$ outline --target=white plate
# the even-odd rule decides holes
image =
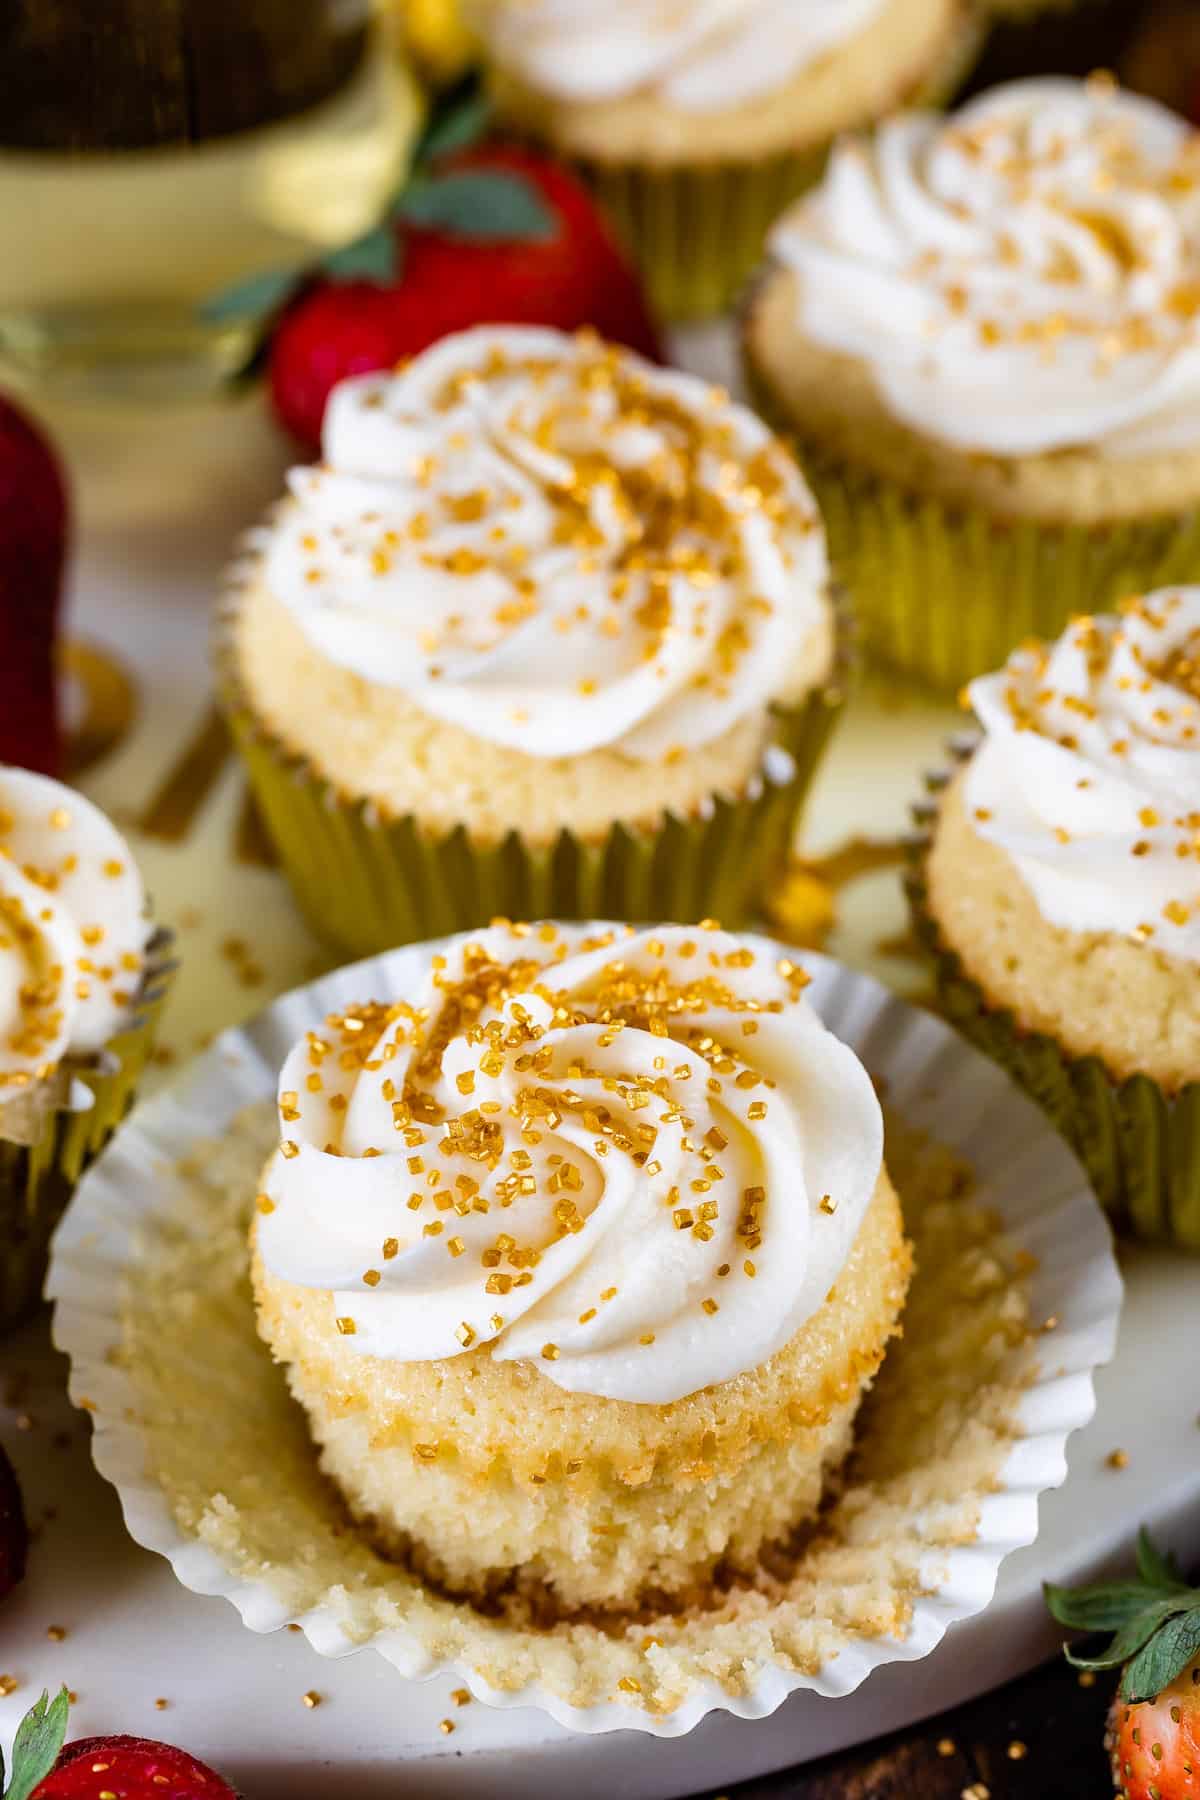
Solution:
[[[976,1199],[998,1211],[1012,1240],[1036,1256],[1032,1316],[1057,1318],[1052,1349],[1020,1404],[1018,1436],[971,1545],[939,1555],[924,1573],[931,1589],[915,1602],[910,1630],[902,1641],[860,1638],[811,1677],[768,1663],[745,1693],[733,1696],[711,1684],[697,1689],[670,1715],[651,1717],[614,1702],[578,1708],[538,1680],[515,1693],[495,1693],[467,1667],[433,1658],[418,1633],[391,1629],[370,1644],[405,1676],[424,1679],[452,1672],[480,1698],[500,1707],[539,1707],[574,1731],[594,1733],[624,1728],[670,1737],[686,1733],[715,1708],[749,1719],[770,1715],[798,1687],[828,1698],[850,1694],[876,1669],[928,1656],[951,1625],[981,1612],[990,1601],[1003,1557],[1036,1537],[1039,1495],[1065,1479],[1067,1438],[1094,1414],[1093,1372],[1114,1349],[1121,1291],[1106,1226],[1070,1153],[1005,1077],[930,1015],[901,1002],[873,981],[818,956],[805,956],[813,981],[808,994],[831,1028],[856,1048],[902,1118],[962,1154],[977,1173]],[[48,1291],[56,1299],[55,1339],[71,1358],[71,1397],[95,1402],[95,1464],[120,1493],[126,1524],[137,1542],[166,1556],[185,1587],[229,1599],[252,1631],[273,1631],[288,1622],[288,1612],[270,1586],[237,1578],[208,1548],[181,1532],[159,1487],[148,1477],[133,1385],[111,1355],[120,1338],[121,1282],[135,1279],[156,1231],[197,1229],[180,1203],[174,1165],[193,1143],[219,1137],[243,1106],[273,1096],[278,1066],[297,1034],[355,998],[399,992],[417,951],[406,949],[344,969],[279,1000],[245,1028],[226,1032],[174,1088],[138,1109],[82,1185],[57,1235]],[[298,1620],[310,1642],[323,1656],[341,1656],[362,1646],[348,1637],[333,1605],[319,1605]]]

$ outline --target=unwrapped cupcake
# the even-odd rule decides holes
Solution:
[[[1055,644],[1024,647],[999,672],[971,683],[969,694],[983,737],[922,817],[928,832],[910,888],[920,934],[933,953],[945,1008],[969,1037],[1000,1060],[1045,1108],[1080,1155],[1107,1210],[1126,1229],[1200,1248],[1200,587],[1165,590],[1126,602],[1119,614],[1078,618]]]
[[[825,517],[835,565],[861,609],[866,638],[888,662],[951,688],[997,664],[1023,635],[1054,636],[1072,614],[1110,604],[1125,594],[1200,574],[1200,140],[1178,116],[1105,80],[1042,79],[991,90],[948,121],[930,114],[904,115],[837,149],[821,186],[783,217],[771,237],[772,259],[745,320],[748,366],[768,410],[797,433]]]
[[[653,297],[666,318],[688,317],[722,311],[758,258],[767,228],[786,202],[818,176],[834,135],[882,116],[919,92],[932,96],[950,91],[974,37],[966,7],[957,0],[611,0],[603,7],[579,0],[475,0],[471,12],[483,42],[501,120],[582,165],[642,267]]]
[[[298,1041],[279,1077],[280,1147],[265,1171],[255,1219],[254,1281],[260,1329],[306,1412],[326,1471],[379,1545],[457,1595],[616,1610],[697,1592],[718,1565],[752,1567],[761,1548],[809,1521],[848,1452],[856,1411],[897,1325],[911,1270],[896,1197],[883,1166],[881,1112],[867,1071],[806,1004],[804,973],[771,944],[718,930],[501,924],[430,953],[410,992],[343,1011]]]
[[[167,933],[154,929],[140,873],[125,842],[102,812],[82,795],[47,777],[0,765],[0,1330],[19,1321],[39,1299],[50,1235],[82,1170],[106,1141],[130,1104],[150,1050],[167,979]]]
[[[508,916],[744,918],[785,849],[840,697],[836,625],[820,518],[795,461],[754,415],[699,379],[653,366],[586,335],[490,326],[444,340],[401,371],[349,381],[336,390],[326,417],[323,464],[292,472],[289,497],[236,573],[220,630],[221,685],[261,809],[301,903],[317,929],[359,954]]]

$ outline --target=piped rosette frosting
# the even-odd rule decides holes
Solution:
[[[664,1404],[755,1367],[782,1347],[822,1304],[846,1259],[882,1171],[882,1119],[872,1084],[855,1055],[826,1030],[804,998],[805,974],[774,945],[707,927],[494,926],[430,952],[423,980],[402,998],[348,1009],[296,1043],[279,1078],[280,1149],[265,1174],[257,1224],[258,1250],[275,1277],[330,1292],[339,1330],[362,1353],[410,1362],[449,1358],[486,1345],[495,1359],[528,1361],[564,1390]]]
[[[1200,586],[1164,590],[1127,602],[1118,615],[1078,618],[1055,644],[1024,648],[1013,655],[1004,670],[972,682],[967,693],[986,735],[966,768],[964,797],[974,831],[1009,854],[1049,922],[1074,930],[1123,933],[1181,960],[1200,962]]]
[[[123,1028],[140,985],[150,928],[142,879],[126,843],[102,812],[80,794],[46,777],[8,766],[0,767],[0,1106],[52,1077],[65,1058],[92,1056]]]
[[[471,15],[496,60],[539,92],[578,102],[617,100],[633,94],[652,94],[667,105],[698,114],[723,109],[775,92],[807,67],[850,41],[880,13],[885,0],[609,0],[601,7],[592,0],[473,0]]]
[[[680,757],[794,694],[802,668],[813,683],[813,645],[830,639],[825,540],[814,503],[793,459],[755,416],[698,378],[662,370],[588,336],[489,326],[443,340],[402,370],[345,382],[334,392],[326,418],[322,465],[297,469],[265,557],[265,581],[322,655],[372,682],[398,689],[425,714],[489,742],[550,759],[608,747],[638,762]]]
[[[906,425],[959,448],[1016,457],[1081,446],[1115,458],[1200,448],[1200,136],[1157,102],[1116,89],[1110,81],[1045,78],[997,87],[953,115],[903,114],[882,124],[872,139],[849,139],[836,149],[822,184],[780,220],[770,242],[775,257],[799,276],[801,330],[812,342],[865,361],[890,412]]]

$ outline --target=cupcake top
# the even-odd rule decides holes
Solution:
[[[125,842],[103,813],[83,796],[52,779],[13,767],[0,766],[0,1092],[47,1079],[66,1056],[95,1054],[123,1027],[140,984],[150,927],[143,881]]]
[[[909,427],[963,450],[1017,457],[1082,447],[1104,457],[1140,457],[1200,447],[1200,138],[1162,105],[1116,89],[1110,81],[1045,78],[998,87],[950,117],[908,113],[883,123],[872,140],[849,139],[836,149],[822,184],[787,213],[772,235],[771,250],[799,279],[800,328],[809,341],[865,363],[889,412]]]
[[[845,1261],[882,1171],[882,1119],[871,1082],[853,1052],[827,1032],[803,997],[806,975],[774,945],[717,929],[497,925],[429,950],[422,977],[402,999],[349,1008],[297,1042],[279,1078],[280,1149],[267,1169],[257,1223],[259,1252],[274,1276],[331,1292],[339,1329],[362,1352],[406,1362],[446,1359],[483,1345],[500,1361],[528,1360],[559,1388],[616,1399],[665,1404],[756,1367],[782,1347],[822,1304]]]
[[[647,93],[669,106],[696,113],[722,110],[780,88],[811,63],[855,37],[881,10],[886,0],[612,0],[600,7],[591,0],[473,0],[473,20],[496,60],[536,91],[571,102],[607,101]]]
[[[815,636],[828,630],[826,543],[812,497],[787,450],[752,414],[697,378],[661,370],[593,338],[536,329],[483,327],[442,341],[399,372],[348,381],[336,389],[326,416],[323,464],[292,471],[291,494],[266,547],[264,581],[323,657],[377,684],[397,689],[423,713],[489,743],[549,759],[606,748],[642,763],[680,758],[791,693]]]
[[[1057,643],[1020,649],[1001,672],[974,681],[967,692],[986,735],[965,769],[964,799],[973,830],[1009,853],[1047,921],[1077,931],[1117,932],[1186,962],[1200,962],[1200,586],[1165,590],[1126,602],[1119,616],[1084,617],[1073,622]]]

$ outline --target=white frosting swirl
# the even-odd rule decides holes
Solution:
[[[495,59],[536,90],[568,101],[606,101],[644,92],[685,111],[716,111],[777,91],[808,66],[855,37],[880,12],[886,0],[609,0],[601,7],[592,0],[474,0],[473,17]]]
[[[913,113],[883,123],[872,142],[849,140],[836,149],[823,182],[776,225],[771,249],[800,276],[800,325],[811,341],[866,361],[889,411],[909,426],[960,448],[1016,457],[1082,445],[1114,458],[1200,447],[1200,138],[1162,105],[1099,83],[1047,78],[999,86],[949,119]]]
[[[139,986],[150,928],[141,876],[124,841],[102,812],[78,793],[49,778],[10,766],[0,766],[0,1094],[48,1078],[65,1056],[97,1053],[122,1027]]]
[[[293,498],[268,545],[265,579],[327,658],[375,682],[400,688],[423,712],[490,742],[548,758],[610,747],[636,761],[658,761],[710,742],[787,691],[827,616],[825,542],[813,500],[788,452],[751,413],[695,377],[664,371],[591,338],[542,330],[484,327],[441,341],[398,374],[374,375],[340,385],[326,414],[323,466],[291,472]]]
[[[258,1243],[267,1268],[280,1279],[332,1292],[339,1327],[361,1351],[406,1362],[448,1358],[483,1343],[501,1360],[529,1360],[562,1389],[648,1403],[667,1403],[756,1366],[782,1347],[821,1305],[844,1263],[881,1173],[882,1120],[870,1079],[854,1054],[825,1029],[800,993],[806,977],[771,943],[713,929],[501,925],[449,941],[403,1000],[338,1016],[296,1044],[280,1076],[281,1143],[259,1200]]]
[[[974,830],[1009,853],[1046,920],[1073,930],[1124,933],[1182,960],[1200,961],[1200,586],[1165,590],[1129,602],[1120,615],[1078,619],[1052,647],[1019,650],[1003,671],[972,682],[968,694],[987,735],[967,767],[964,795]]]

